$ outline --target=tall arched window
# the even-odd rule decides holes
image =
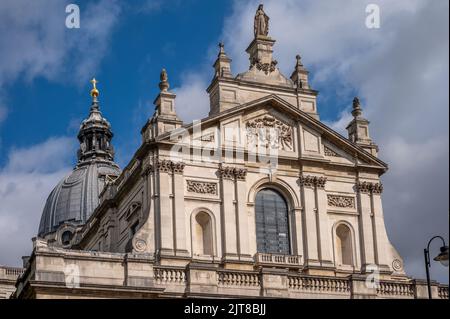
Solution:
[[[338,265],[353,265],[352,240],[351,231],[349,227],[344,224],[340,224],[336,229],[336,243],[337,261]]]
[[[214,255],[214,251],[213,234],[213,225],[210,215],[204,212],[200,212],[195,215],[193,230],[193,249],[194,255]]]
[[[263,189],[257,193],[255,201],[256,229],[257,251],[261,253],[273,253],[290,254],[289,226],[288,215],[288,207],[284,198],[276,191],[272,189]]]

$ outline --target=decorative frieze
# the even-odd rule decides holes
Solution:
[[[175,173],[182,174],[184,170],[185,164],[181,162],[175,162],[168,160],[159,160],[157,164],[157,168],[159,172],[171,173]]]
[[[337,195],[332,195],[328,194],[327,197],[328,206],[332,207],[345,208],[355,208],[355,201],[354,197]]]
[[[362,193],[366,193],[381,194],[383,190],[383,185],[380,183],[375,183],[363,181],[364,182],[357,182],[356,187],[357,191]]]
[[[250,145],[261,145],[267,147],[274,148],[272,149],[278,148],[282,150],[293,151],[293,132],[292,127],[278,120],[271,116],[265,116],[263,117],[252,120],[246,123],[247,138]]]
[[[187,191],[193,193],[216,195],[217,195],[217,185],[216,183],[199,181],[187,180]]]
[[[247,169],[238,168],[232,167],[221,166],[219,168],[219,176],[224,179],[228,179],[245,180],[246,178],[247,173]]]
[[[300,181],[300,185],[307,187],[313,187],[322,188],[322,190],[325,186],[327,179],[328,178],[320,176],[302,175],[299,180]]]

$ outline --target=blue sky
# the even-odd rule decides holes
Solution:
[[[99,80],[101,107],[104,114],[112,123],[115,134],[114,143],[118,149],[118,160],[123,164],[131,157],[120,150],[122,145],[128,151],[136,148],[139,140],[139,126],[144,125],[145,117],[153,112],[152,105],[147,105],[149,110],[141,110],[146,114],[137,116],[133,112],[142,101],[152,102],[158,91],[157,85],[161,68],[166,67],[169,73],[172,87],[179,86],[182,72],[202,63],[211,43],[219,38],[223,21],[229,7],[226,2],[206,1],[173,1],[171,5],[159,4],[147,7],[145,1],[137,1],[130,5],[121,6],[120,19],[112,29],[110,44],[103,58],[90,73]],[[1,144],[0,165],[4,165],[7,160],[8,150],[13,147],[20,148],[29,146],[43,141],[50,136],[63,135],[76,136],[79,122],[88,114],[90,103],[89,91],[90,87],[89,78],[85,78],[84,84],[78,80],[72,81],[67,73],[58,78],[49,79],[38,76],[29,81],[20,77],[14,83],[5,85],[7,103],[10,107],[6,119],[0,128]],[[65,37],[78,37],[81,31],[76,29],[66,29]],[[81,27],[83,27],[83,10],[86,5],[80,3]],[[61,17],[63,22],[65,17],[64,6],[61,6]],[[96,51],[96,43],[90,43],[90,50]],[[125,146],[132,140],[132,147]],[[197,25],[201,19],[202,26]]]
[[[99,82],[101,111],[112,124],[117,161],[123,168],[140,144],[140,129],[153,111],[153,101],[158,92],[159,72],[164,66],[167,70],[171,87],[177,94],[176,110],[184,121],[207,116],[209,106],[206,89],[212,77],[218,42],[224,40],[226,53],[233,59],[231,72],[235,75],[248,69],[248,57],[245,50],[252,38],[253,17],[259,1],[142,0],[138,1],[98,0],[69,1],[80,5],[81,29],[68,29],[64,27],[66,1],[44,0],[1,0],[0,6],[0,178],[0,264],[17,264],[20,256],[28,253],[31,248],[30,238],[35,235],[45,200],[53,187],[75,164],[79,122],[88,115],[90,104],[90,80],[94,75]],[[345,135],[345,126],[350,120],[349,108],[355,94],[361,97],[365,116],[371,121],[371,135],[380,147],[380,158],[390,164],[390,171],[383,177],[385,218],[389,236],[403,257],[409,274],[423,278],[422,249],[429,238],[439,233],[448,239],[449,124],[448,1],[444,0],[331,0],[265,0],[264,7],[271,19],[269,33],[276,41],[274,55],[283,74],[290,76],[295,63],[295,55],[300,54],[309,71],[313,88],[320,91],[318,106],[321,120]],[[365,5],[375,2],[381,9],[381,29],[367,29]],[[448,281],[448,272],[435,267],[433,276],[442,281]],[[6,244],[13,239],[16,245]]]

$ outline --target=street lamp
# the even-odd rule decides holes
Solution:
[[[427,247],[428,248],[424,249],[425,264],[427,280],[428,291],[429,299],[432,299],[431,287],[429,269],[431,267],[430,260],[430,256],[429,251],[431,242],[435,239],[437,238],[441,239],[443,245],[440,249],[440,254],[432,260],[439,261],[443,266],[448,267],[449,265],[449,248],[445,243],[444,239],[440,236],[433,236],[428,243]]]

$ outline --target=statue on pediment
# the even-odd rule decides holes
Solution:
[[[263,9],[263,5],[261,4],[260,4],[256,12],[254,22],[254,35],[256,39],[259,36],[268,36],[269,26],[269,18],[265,13]]]

